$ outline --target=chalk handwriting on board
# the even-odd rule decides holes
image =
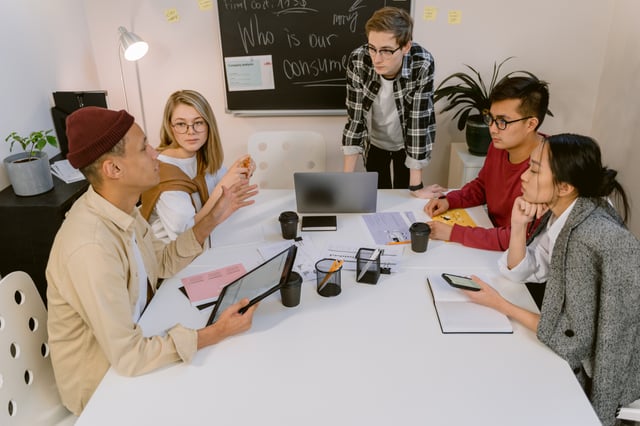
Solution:
[[[222,0],[217,2],[223,54],[224,58],[234,57],[271,55],[273,68],[274,90],[230,91],[227,79],[227,105],[230,110],[246,109],[251,110],[274,109],[343,109],[346,95],[345,78],[349,53],[355,48],[365,42],[364,25],[373,12],[388,3],[410,10],[410,0],[351,0]]]

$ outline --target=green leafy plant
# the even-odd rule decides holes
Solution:
[[[493,70],[488,87],[479,72],[471,66],[464,64],[471,72],[459,72],[452,74],[447,77],[439,84],[434,93],[434,103],[444,99],[449,102],[441,112],[446,112],[459,108],[452,118],[458,117],[457,126],[458,130],[463,130],[470,115],[481,114],[484,110],[488,110],[491,105],[489,97],[495,85],[503,78],[509,77],[518,74],[526,75],[533,78],[538,79],[535,75],[530,72],[522,70],[510,72],[500,78],[501,67],[506,62],[514,57],[509,57],[498,64],[494,62]],[[547,114],[553,116],[551,112],[547,110]]]
[[[38,152],[42,151],[47,144],[57,147],[58,145],[56,137],[50,134],[54,129],[50,129],[48,130],[34,131],[29,134],[29,136],[20,136],[15,131],[10,133],[5,139],[5,142],[11,142],[10,151],[12,151],[15,143],[20,144],[23,150],[28,153],[29,158],[33,157]]]

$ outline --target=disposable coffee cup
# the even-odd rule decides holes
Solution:
[[[341,273],[342,265],[335,259],[326,258],[317,262],[315,266],[317,279],[317,291],[321,296],[330,297],[339,295],[341,291]]]
[[[291,271],[288,280],[280,289],[282,304],[286,307],[293,307],[297,306],[300,302],[302,278],[298,273]]]
[[[429,226],[423,222],[415,222],[410,226],[411,246],[412,250],[419,253],[427,250],[428,243],[431,230]]]
[[[285,239],[295,239],[297,236],[297,231],[298,223],[299,219],[297,213],[292,211],[286,211],[281,213],[279,217],[279,221],[281,226],[282,236]]]

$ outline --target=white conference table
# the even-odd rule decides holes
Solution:
[[[476,273],[491,281],[509,300],[533,310],[537,309],[524,286],[498,278],[496,263],[499,253],[466,248],[454,243],[430,241],[426,253],[413,253],[407,244],[399,272],[381,276],[377,285],[356,284],[354,271],[342,271],[342,294],[328,299],[317,294],[314,281],[304,281],[300,305],[292,309],[282,306],[278,292],[262,301],[254,316],[253,325],[249,331],[197,352],[191,363],[177,363],[139,377],[121,377],[110,368],[76,424],[80,426],[127,424],[154,425],[197,424],[242,425],[361,425],[419,424],[440,425],[596,425],[600,423],[567,363],[536,339],[535,334],[513,322],[514,334],[442,334],[425,278],[430,271]],[[238,262],[251,266],[261,261],[256,247],[282,240],[277,219],[280,211],[296,209],[292,191],[264,190],[256,198],[256,205],[239,211],[213,233],[214,248],[204,253],[175,277],[164,282],[140,323],[146,335],[159,333],[177,323],[196,328],[203,326],[211,310],[194,309],[178,289],[180,278]],[[360,215],[338,215],[338,231],[302,233],[318,246],[332,242],[370,246],[373,242]],[[411,197],[407,191],[380,190],[377,211],[413,211],[419,220],[428,218],[421,210],[425,202]],[[478,207],[471,212],[478,223],[487,223],[486,214]]]

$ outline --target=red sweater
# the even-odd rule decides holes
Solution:
[[[457,242],[469,247],[491,250],[503,251],[508,248],[510,235],[510,221],[512,208],[515,198],[521,195],[521,182],[520,177],[529,165],[529,158],[518,164],[510,164],[507,150],[496,149],[491,143],[484,163],[477,178],[463,186],[460,190],[452,191],[446,195],[450,209],[471,207],[486,204],[489,217],[495,228],[469,227],[454,225],[451,234],[451,241]]]

